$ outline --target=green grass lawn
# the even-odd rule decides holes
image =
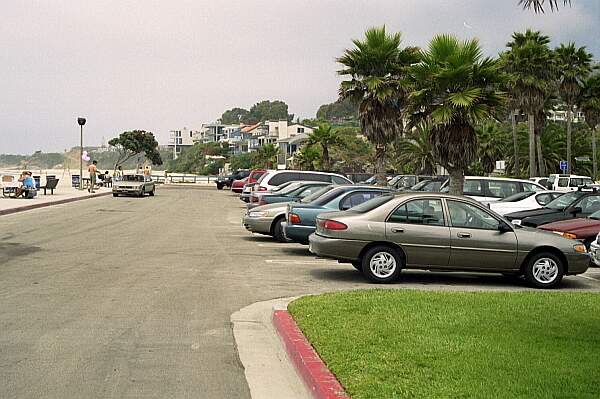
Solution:
[[[534,292],[444,292],[376,289],[304,297],[290,304],[289,310],[321,357],[353,398],[596,398],[600,398],[600,295],[588,293]]]

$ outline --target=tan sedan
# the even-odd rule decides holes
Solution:
[[[346,211],[321,214],[318,218],[316,232],[310,236],[310,251],[317,255],[351,263],[373,282],[388,283],[397,280],[403,268],[488,272],[521,275],[534,287],[551,288],[557,286],[565,275],[572,275],[585,272],[589,264],[589,257],[582,243],[553,234],[534,229],[512,225],[501,216],[469,198],[435,193],[409,193],[379,197]]]

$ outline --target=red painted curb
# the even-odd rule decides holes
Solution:
[[[83,197],[77,197],[51,202],[33,204],[11,209],[0,210],[0,216],[5,215],[26,211],[34,209],[56,205],[68,203],[82,200],[100,197],[109,195],[113,192],[108,192],[104,193],[100,193]]]
[[[273,323],[283,341],[289,356],[305,383],[317,399],[326,399],[349,398],[342,386],[320,358],[297,325],[288,311],[284,310],[276,310],[273,315]]]

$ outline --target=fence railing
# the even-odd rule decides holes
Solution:
[[[206,183],[208,184],[215,181],[219,176],[205,175],[198,175],[176,174],[153,174],[152,177],[153,180],[158,183],[188,183],[193,184]]]

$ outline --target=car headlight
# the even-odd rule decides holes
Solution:
[[[268,215],[268,212],[262,211],[251,211],[253,212],[249,212],[248,215],[250,217],[264,217]]]
[[[512,220],[511,223],[515,225],[520,226],[522,221],[519,219],[514,219],[516,220]]]
[[[569,239],[577,239],[577,236],[574,234],[565,232],[557,231],[551,231],[554,233]]]
[[[587,252],[586,248],[584,244],[576,244],[578,245],[574,245],[573,248],[577,253],[585,253]]]

